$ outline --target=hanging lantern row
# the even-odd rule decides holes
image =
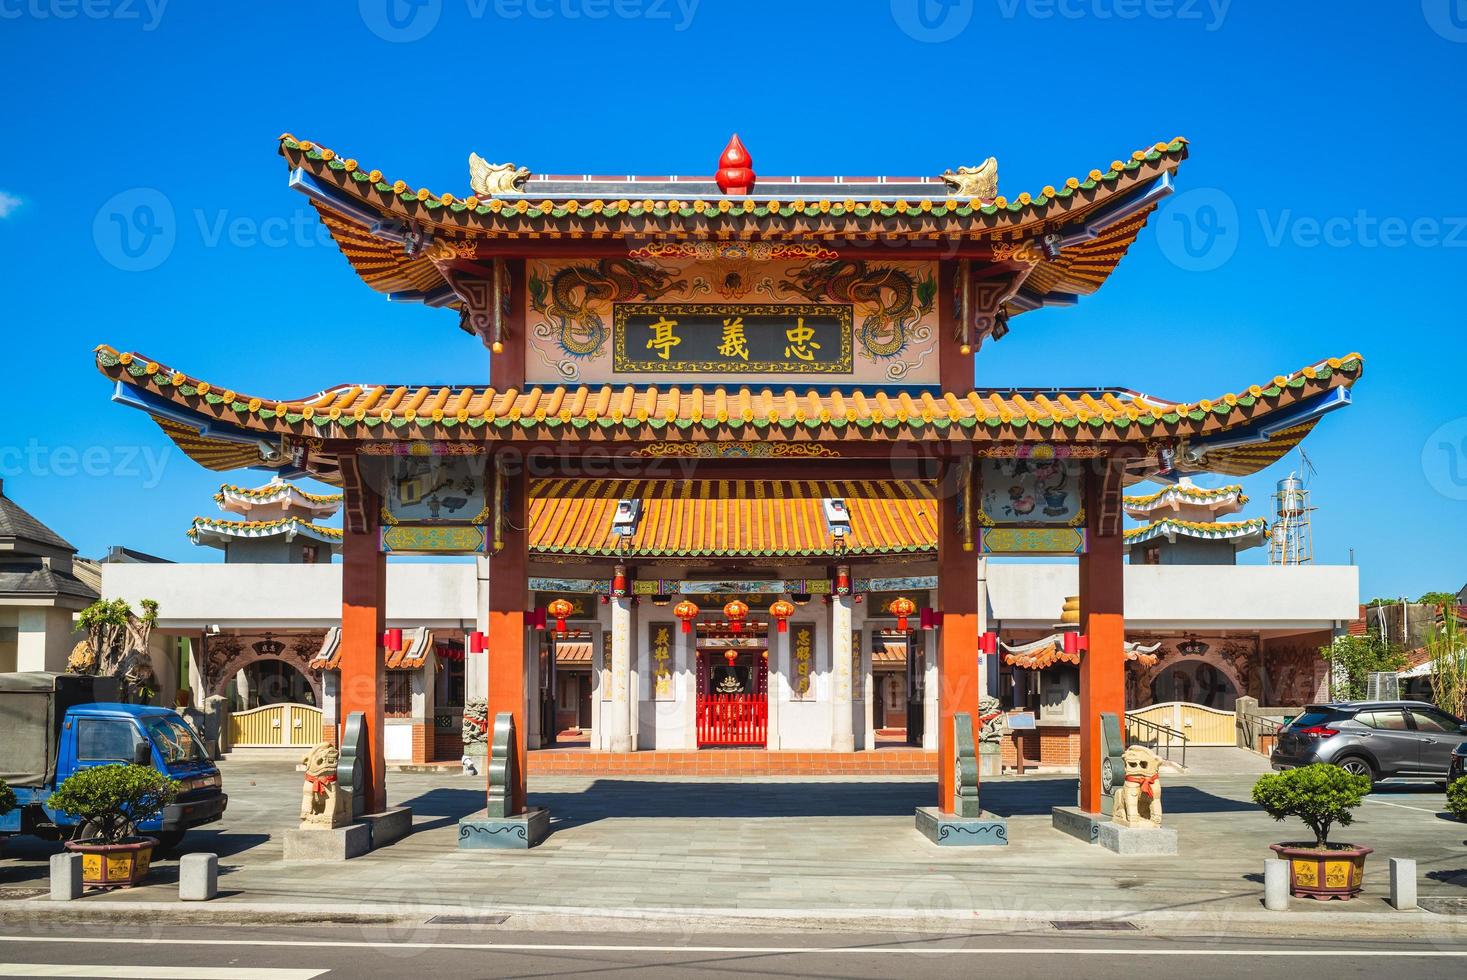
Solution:
[[[567,632],[566,622],[567,618],[574,614],[575,608],[571,602],[563,598],[557,598],[549,603],[546,608],[547,615],[555,619],[555,630],[557,634],[563,634]]]
[[[790,600],[780,599],[772,603],[769,608],[769,613],[776,623],[777,632],[784,633],[788,631],[788,619],[795,613],[795,606]]]
[[[745,621],[749,612],[749,608],[747,604],[740,600],[735,599],[727,603],[723,608],[723,612],[729,623],[731,631],[735,633],[741,633]]]

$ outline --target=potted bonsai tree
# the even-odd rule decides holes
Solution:
[[[98,887],[131,887],[146,878],[157,839],[136,835],[136,824],[157,818],[178,793],[178,784],[150,766],[114,764],[80,770],[65,780],[47,802],[54,809],[79,819],[75,838],[65,843],[65,849],[83,854],[83,884]]]
[[[1333,844],[1328,839],[1333,825],[1348,826],[1352,821],[1351,811],[1360,805],[1371,788],[1370,777],[1351,774],[1332,764],[1316,764],[1261,776],[1252,790],[1252,800],[1278,821],[1291,816],[1300,818],[1314,834],[1314,842],[1288,842],[1270,845],[1273,852],[1290,863],[1290,894],[1322,900],[1337,898],[1348,901],[1362,889],[1365,858],[1373,849],[1350,844]]]

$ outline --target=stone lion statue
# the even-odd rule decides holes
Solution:
[[[1129,827],[1160,827],[1162,823],[1162,789],[1160,779],[1161,758],[1144,746],[1134,745],[1125,750],[1122,755],[1125,771],[1124,779],[1114,790],[1112,822]]]
[[[466,749],[474,744],[487,744],[489,728],[487,700],[471,698],[466,700],[463,712],[462,739]]]
[[[314,747],[302,760],[305,771],[301,811],[301,829],[334,828],[346,824],[349,802],[345,794],[339,792],[336,771],[339,760],[338,748],[329,743],[321,743]]]

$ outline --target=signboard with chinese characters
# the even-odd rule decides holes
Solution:
[[[812,624],[802,624],[790,625],[791,693],[791,700],[801,701],[814,699],[813,678],[815,667],[815,630]]]
[[[937,385],[937,262],[844,258],[824,246],[809,243],[669,242],[649,245],[623,257],[530,260],[528,264],[526,378],[534,384],[669,383],[683,376],[731,375],[738,383],[772,383],[791,378],[845,385]]]
[[[613,365],[615,372],[669,374],[732,373],[849,374],[852,369],[852,308],[848,305],[814,304],[615,304],[613,318]]]
[[[673,640],[675,625],[669,621],[654,621],[649,623],[650,657],[653,667],[654,695],[656,700],[674,700],[673,679]]]

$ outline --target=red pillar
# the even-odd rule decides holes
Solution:
[[[1100,713],[1111,712],[1124,719],[1125,703],[1124,549],[1120,517],[1121,482],[1118,469],[1104,467],[1087,474],[1086,510],[1089,549],[1079,560],[1079,588],[1082,631],[1088,636],[1089,647],[1080,664],[1080,809],[1091,814],[1101,813],[1103,752]]]
[[[505,508],[504,513],[503,548],[490,560],[487,645],[488,675],[487,704],[491,735],[494,720],[499,713],[511,712],[515,723],[515,763],[511,768],[511,801],[513,814],[524,813],[526,800],[525,611],[528,601],[526,479],[522,471],[504,479]]]
[[[385,660],[382,645],[385,622],[386,561],[379,542],[379,495],[361,484],[349,484],[346,493],[360,498],[360,508],[348,499],[347,510],[361,515],[354,529],[350,519],[342,537],[342,601],[340,655],[340,692],[337,724],[342,727],[351,712],[362,712],[365,722],[366,757],[362,760],[364,811],[378,814],[386,809],[384,733]]]
[[[943,813],[954,813],[955,773],[955,744],[952,719],[955,713],[966,712],[973,716],[976,728],[979,689],[977,585],[977,551],[963,551],[956,481],[950,477],[940,488],[938,531],[938,607],[943,615],[939,636],[938,661],[938,808]]]

